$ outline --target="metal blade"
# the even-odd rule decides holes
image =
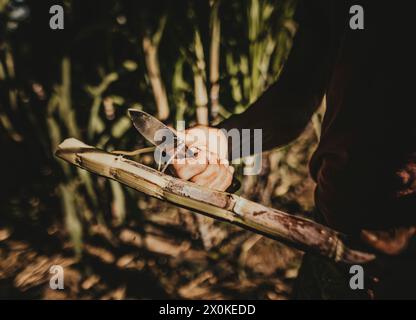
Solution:
[[[143,111],[135,109],[129,109],[128,112],[135,128],[151,143],[157,147],[163,143],[163,141],[156,141],[155,138],[156,134],[160,129],[170,133],[175,140],[173,145],[164,151],[170,156],[163,162],[159,161],[162,159],[156,159],[156,161],[159,165],[159,171],[164,172],[176,156],[180,158],[185,155],[188,157],[194,157],[195,155],[191,149],[187,148],[185,142],[177,136],[175,132],[153,116]],[[241,185],[240,181],[234,177],[233,178],[232,185],[226,190],[231,193],[232,193],[240,189]]]
[[[128,112],[134,126],[140,133],[147,140],[154,145],[157,146],[164,141],[155,141],[155,136],[158,131],[163,130],[167,130],[172,134],[175,139],[177,139],[177,136],[175,132],[160,121],[151,115],[143,111],[134,109],[129,109]]]
[[[159,166],[159,171],[164,172],[176,156],[183,157],[184,152],[188,152],[188,156],[193,156],[193,153],[188,149],[183,141],[179,139],[175,132],[153,116],[143,111],[134,109],[129,109],[128,112],[134,126],[144,138],[157,147],[155,154],[155,159]],[[165,141],[160,136],[170,136],[173,140],[171,145],[164,145],[164,148],[158,150]],[[166,152],[166,156],[161,157]],[[157,133],[159,136],[157,139]]]

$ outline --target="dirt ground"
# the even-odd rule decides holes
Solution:
[[[138,212],[121,226],[98,224],[85,227],[82,243],[82,254],[77,256],[59,214],[59,207],[55,212],[37,212],[36,216],[54,216],[58,218],[43,220],[48,222],[34,224],[29,221],[1,219],[0,224],[0,299],[162,299],[166,298],[189,299],[288,299],[301,262],[302,253],[275,241],[226,223],[216,221],[152,198],[140,197],[137,203]],[[311,125],[301,139],[288,150],[263,154],[262,174],[254,177],[244,177],[240,194],[244,197],[295,214],[306,216],[312,211],[314,183],[308,175],[307,163],[316,143]],[[55,264],[64,268],[64,290],[50,290],[49,282],[52,276],[50,269]]]
[[[110,234],[106,228],[101,226],[94,227],[89,239],[83,246],[83,256],[79,259],[75,258],[69,242],[58,228],[51,227],[46,234],[33,234],[37,239],[30,239],[19,231],[14,232],[9,228],[0,228],[0,298],[5,299],[150,299],[154,298],[219,299],[288,299],[293,281],[297,274],[301,253],[266,238],[233,227],[230,235],[217,246],[208,251],[197,245],[191,234],[182,231],[174,225],[160,227],[157,223],[149,223],[146,227],[147,231],[145,235],[139,233],[134,227],[119,229],[115,235]],[[51,290],[48,282],[52,276],[50,269],[52,265],[61,265],[64,269],[64,290]],[[172,232],[176,234],[175,238],[166,238],[166,232]],[[181,214],[192,218],[190,213],[185,212]]]

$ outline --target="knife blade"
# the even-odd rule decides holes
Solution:
[[[186,154],[187,157],[194,157],[195,155],[193,151],[187,147],[183,139],[180,138],[173,130],[151,115],[141,110],[133,109],[129,109],[128,113],[136,130],[148,141],[157,147],[165,147],[163,151],[167,152],[167,161],[163,162],[164,168],[160,171],[164,172],[169,165],[176,156],[182,156]],[[226,190],[229,192],[234,192],[241,188],[241,182],[234,177],[231,186]],[[170,147],[166,148],[166,140],[158,139],[163,136],[169,136],[173,139],[173,143]],[[156,159],[159,165],[161,164],[162,157],[161,156]]]
[[[134,126],[140,133],[143,137],[151,143],[156,146],[160,145],[162,141],[155,140],[155,138],[159,132],[164,131],[171,133],[173,137],[178,138],[175,132],[160,121],[151,115],[143,111],[135,109],[129,109],[128,112]]]
[[[160,165],[164,165],[163,169],[161,170],[163,173],[175,157],[182,158],[186,154],[187,157],[194,157],[194,154],[191,149],[187,148],[183,139],[179,138],[177,134],[173,130],[151,115],[143,111],[135,109],[129,109],[128,112],[134,126],[145,139],[158,148],[155,153],[157,162]]]

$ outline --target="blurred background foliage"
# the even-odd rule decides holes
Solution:
[[[132,126],[127,116],[127,108],[142,109],[175,126],[175,120],[185,120],[187,125],[217,123],[233,114],[243,112],[277,78],[290,49],[296,26],[292,19],[296,4],[296,0],[185,0],[173,1],[91,0],[43,1],[27,0],[0,0],[0,134],[2,179],[0,183],[1,221],[0,241],[15,237],[28,241],[28,248],[20,251],[8,243],[3,254],[18,252],[21,260],[29,259],[24,254],[31,250],[45,261],[64,259],[73,272],[74,282],[69,297],[148,297],[228,297],[281,298],[288,294],[291,288],[279,287],[281,279],[295,277],[299,253],[259,236],[211,220],[147,197],[120,185],[67,165],[53,156],[53,152],[62,139],[73,137],[107,150],[130,150],[147,145]],[[316,144],[321,114],[318,113],[301,138],[290,148],[263,154],[263,171],[259,176],[243,177],[242,196],[302,215],[311,210],[313,184],[307,175],[307,162]],[[0,284],[17,295],[27,292],[37,297],[49,297],[42,288],[42,281],[21,280],[23,270],[3,264],[0,268]],[[49,8],[54,4],[62,5],[65,13],[64,30],[51,30]],[[134,160],[150,165],[154,162],[150,155],[141,155]],[[228,283],[227,290],[217,288],[221,282]],[[257,281],[267,281],[266,290]],[[108,281],[107,274],[112,274],[115,279]],[[156,283],[148,283],[151,275]]]

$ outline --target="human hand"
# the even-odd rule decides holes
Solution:
[[[188,148],[192,150],[195,156],[193,158],[177,159],[172,160],[172,168],[176,176],[182,179],[191,181],[199,185],[208,187],[215,190],[224,191],[231,185],[234,169],[227,160],[228,152],[227,138],[221,130],[208,127],[199,126],[186,130],[184,140]]]

